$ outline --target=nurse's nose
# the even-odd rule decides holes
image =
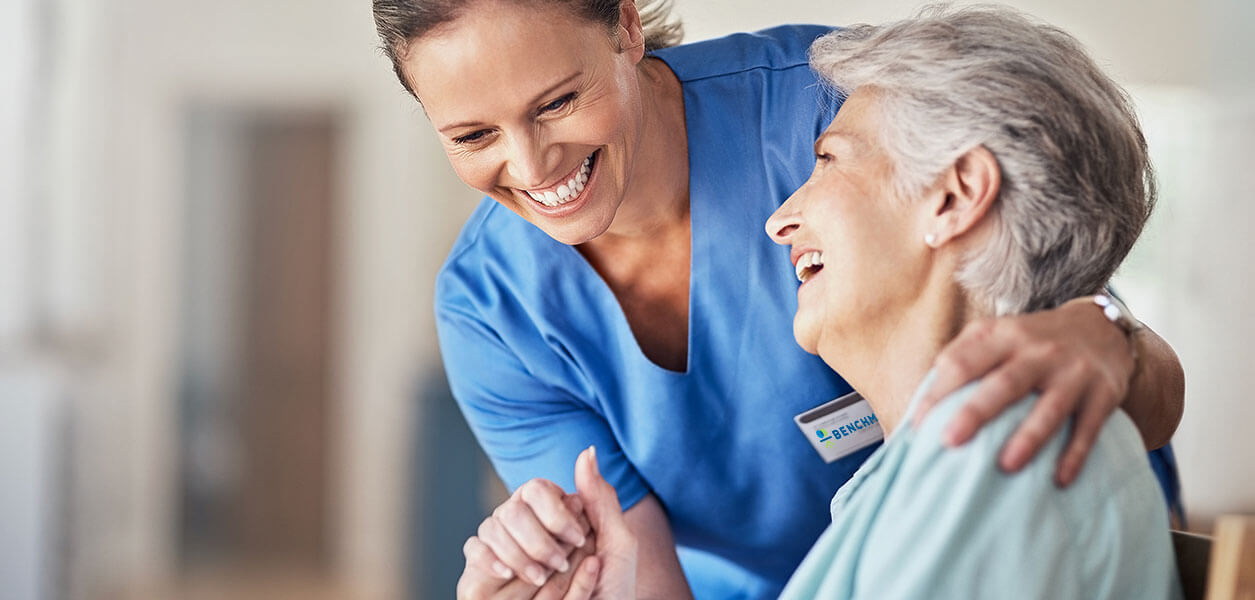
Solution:
[[[770,216],[766,224],[766,233],[776,244],[789,245],[793,235],[801,226],[801,216],[798,208],[800,204],[795,193]]]
[[[548,183],[559,156],[557,147],[543,142],[536,134],[515,136],[511,145],[506,169],[513,181],[513,185],[522,189],[540,189]]]

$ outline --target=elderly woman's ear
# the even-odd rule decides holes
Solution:
[[[1001,184],[1001,171],[996,159],[984,146],[977,146],[959,157],[941,176],[933,192],[928,197],[930,213],[927,217],[925,240],[928,245],[936,248],[979,229],[986,215],[997,199]]]

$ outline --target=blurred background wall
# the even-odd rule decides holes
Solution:
[[[448,598],[462,562],[460,544],[500,492],[451,403],[439,364],[430,303],[434,274],[477,196],[458,183],[416,103],[402,92],[377,46],[367,1],[319,0],[6,0],[0,8],[0,456],[0,598],[326,597],[331,598]],[[1137,99],[1160,175],[1163,195],[1153,222],[1116,282],[1136,312],[1175,346],[1187,371],[1187,413],[1175,440],[1193,526],[1205,528],[1219,512],[1255,512],[1254,441],[1245,431],[1255,420],[1255,405],[1244,400],[1255,379],[1246,347],[1255,334],[1251,233],[1255,177],[1249,140],[1255,133],[1255,5],[1245,0],[1023,0],[1011,3],[1076,34]],[[907,1],[675,0],[690,41],[787,22],[847,24],[905,17],[918,5]]]

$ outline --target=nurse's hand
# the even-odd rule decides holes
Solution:
[[[1068,486],[1078,474],[1106,419],[1118,408],[1126,396],[1135,367],[1129,340],[1119,328],[1105,319],[1089,298],[1082,298],[1050,311],[971,322],[952,340],[935,361],[937,377],[916,413],[917,424],[935,403],[974,379],[982,379],[974,394],[948,425],[943,440],[953,447],[967,442],[982,425],[1035,389],[1041,397],[1000,453],[999,464],[1005,471],[1019,471],[1070,418],[1076,417],[1071,437],[1056,467],[1056,482]]]
[[[567,598],[574,600],[593,598],[613,600],[636,597],[638,591],[636,586],[638,542],[628,525],[620,506],[616,490],[599,473],[594,447],[590,447],[578,456],[575,467],[575,481],[578,493],[596,536],[594,555],[588,558],[580,565]]]
[[[531,586],[533,591],[545,586],[554,573],[566,575],[572,571],[573,550],[587,545],[591,530],[578,494],[567,495],[556,483],[543,479],[533,479],[518,488],[512,496],[481,523],[477,535],[469,539],[464,546],[466,565],[458,585],[458,598],[493,598],[511,583],[513,591],[499,597],[516,597],[513,592]],[[516,580],[526,585],[512,584]]]

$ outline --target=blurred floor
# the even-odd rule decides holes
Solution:
[[[251,571],[244,569],[225,569],[221,570],[205,570],[189,574],[177,581],[141,586],[129,592],[116,593],[100,600],[349,600],[362,600],[364,596],[351,594],[347,587],[335,580],[320,574],[300,571],[278,571],[270,569],[259,571]]]

